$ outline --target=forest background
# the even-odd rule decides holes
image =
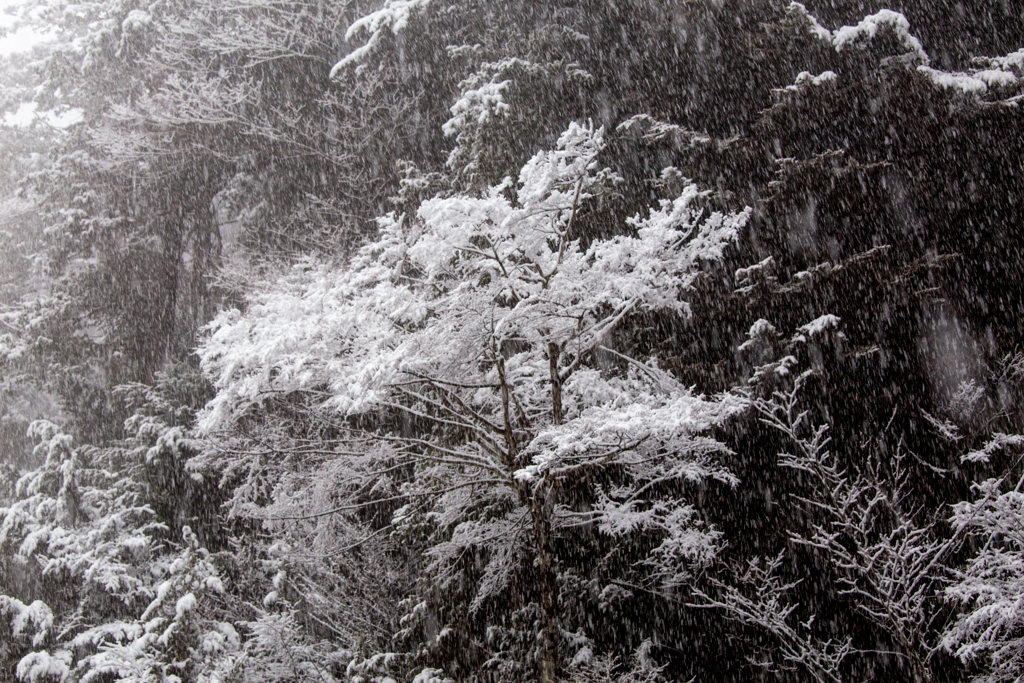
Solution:
[[[10,6],[4,26],[46,39],[0,57],[4,126],[0,127],[0,681],[509,681],[810,680],[1017,681],[1024,673],[1024,285],[1024,119],[1024,7],[1007,0],[782,2],[778,0],[477,1],[45,0]]]

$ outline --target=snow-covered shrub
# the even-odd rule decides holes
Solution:
[[[981,671],[974,679],[980,683],[998,683],[1018,680],[1024,670],[1024,535],[1024,495],[1020,478],[999,477],[987,480],[975,486],[976,499],[957,504],[951,521],[959,531],[975,538],[980,547],[957,576],[957,582],[945,591],[948,599],[961,607],[963,612],[945,635],[942,644],[964,662],[980,665]],[[1014,445],[1024,444],[1024,438],[1016,437]]]

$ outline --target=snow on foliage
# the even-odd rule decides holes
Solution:
[[[13,637],[31,636],[33,646],[39,646],[45,641],[53,626],[54,617],[52,612],[46,604],[39,600],[35,600],[31,604],[26,605],[16,598],[0,595],[0,614],[4,615],[9,618]]]
[[[587,462],[581,455],[590,452],[606,452],[619,444],[638,443],[618,460],[624,467],[635,466],[639,472],[646,470],[661,451],[685,451],[690,457],[658,474],[668,479],[680,478],[698,481],[711,474],[730,484],[737,482],[727,471],[715,468],[708,456],[722,452],[722,445],[715,441],[694,439],[693,434],[708,431],[739,406],[726,400],[719,404],[721,411],[709,410],[706,404],[683,391],[669,399],[639,391],[642,382],[637,381],[633,392],[623,392],[607,403],[587,408],[576,418],[563,425],[554,425],[540,432],[529,446],[528,452],[534,453],[531,464],[517,471],[515,477],[523,481],[532,481],[546,476],[557,478],[578,467],[580,461]]]
[[[351,24],[346,32],[346,40],[350,40],[361,33],[370,33],[364,44],[354,50],[335,64],[331,69],[330,77],[334,78],[339,71],[352,64],[360,62],[372,52],[379,42],[382,33],[389,28],[396,35],[401,32],[408,22],[410,16],[414,11],[421,10],[429,4],[430,0],[387,0],[383,8],[361,18]]]
[[[280,612],[262,612],[254,620],[239,623],[247,635],[243,643],[231,624],[221,623],[207,634],[204,647],[211,646],[211,651],[221,648],[232,656],[221,659],[225,665],[215,678],[212,674],[208,681],[228,680],[259,681],[263,683],[285,683],[298,680],[320,681],[330,683],[341,680],[354,681],[359,678],[344,676],[339,678],[332,674],[332,670],[343,669],[352,657],[352,653],[330,649],[321,643],[316,643],[306,635],[298,617],[302,615],[295,610],[286,609]],[[373,677],[361,680],[379,680]]]
[[[806,324],[799,327],[799,331],[812,338],[821,335],[829,330],[838,330],[840,320],[837,316],[830,314],[825,314]]]
[[[154,561],[150,573],[163,579],[155,589],[148,590],[149,604],[132,623],[99,625],[76,636],[75,642],[81,644],[91,643],[97,646],[95,652],[80,658],[75,671],[88,672],[87,678],[95,679],[116,673],[118,680],[144,682],[156,679],[187,679],[198,671],[219,666],[219,658],[238,649],[239,641],[234,627],[229,624],[212,622],[202,614],[211,589],[220,580],[206,550],[199,545],[196,537],[188,526],[182,530],[184,544],[180,551]]]
[[[445,676],[442,670],[431,668],[424,668],[414,677],[412,683],[451,683],[452,679]]]
[[[100,467],[84,465],[70,438],[51,423],[39,420],[31,426],[30,433],[40,440],[35,452],[44,462],[42,467],[23,476],[16,484],[17,500],[0,512],[0,544],[16,544],[15,562],[25,563],[32,558],[42,567],[44,575],[58,575],[63,571],[68,571],[88,584],[121,600],[129,601],[142,582],[132,560],[145,555],[148,545],[147,534],[163,528],[151,521],[152,511],[138,501],[140,493],[136,485]]]
[[[830,45],[838,52],[868,44],[881,34],[894,36],[902,47],[919,58],[922,64],[928,64],[930,60],[919,40],[911,34],[909,22],[903,14],[885,8],[872,15],[867,16],[855,26],[844,26],[834,31],[824,28],[802,3],[792,2],[789,7],[789,12],[803,20],[806,24],[808,32]]]
[[[925,64],[929,63],[929,59],[918,39],[910,33],[910,24],[903,14],[884,8],[875,14],[867,16],[855,26],[845,26],[835,31],[832,36],[832,43],[836,50],[840,52],[857,44],[869,42],[881,33],[887,32],[895,36],[903,47],[909,52],[914,54]]]
[[[751,381],[750,400],[762,423],[778,431],[787,440],[786,450],[778,452],[778,465],[812,484],[792,495],[792,503],[809,516],[808,531],[790,536],[793,543],[812,549],[828,565],[839,594],[856,600],[860,613],[902,646],[913,680],[929,680],[932,632],[929,627],[935,591],[944,581],[942,562],[955,549],[955,541],[938,534],[939,520],[922,522],[909,500],[907,471],[910,456],[901,446],[881,462],[869,455],[859,470],[845,469],[833,451],[828,422],[815,424],[814,408],[806,403],[803,396],[818,374],[812,369],[794,372],[801,364],[792,355],[757,368]],[[851,638],[823,641],[812,636],[809,623],[796,625],[790,615],[796,607],[787,595],[796,584],[785,584],[780,577],[783,554],[761,568],[751,565],[755,596],[734,586],[723,586],[724,597],[704,599],[741,622],[757,626],[774,634],[783,645],[778,654],[806,670],[815,681],[843,681],[841,665],[852,649]],[[838,337],[838,317],[826,314],[799,328],[790,341],[790,350],[798,351],[811,343],[806,339],[832,329]]]
[[[918,71],[927,77],[931,82],[940,87],[962,91],[967,94],[983,95],[992,92],[1008,94],[1019,91],[1024,73],[1022,62],[1024,51],[1018,51],[1004,57],[978,60],[983,66],[966,72],[947,72],[936,70],[924,65],[918,66]]]
[[[778,335],[777,329],[770,321],[760,318],[752,324],[747,334],[750,341],[773,338]],[[745,347],[742,343],[740,347],[741,352]],[[744,342],[746,345],[748,342]]]
[[[977,540],[980,549],[957,575],[957,581],[946,590],[946,597],[964,610],[943,637],[942,645],[966,663],[982,665],[974,680],[989,683],[1019,680],[1024,671],[1024,543],[1024,492],[1024,479],[1012,480],[1005,476],[987,480],[974,486],[975,500],[957,503],[951,521],[959,533],[969,534]],[[999,434],[984,448],[967,456],[964,460],[985,461],[997,450],[1024,443],[1024,437]]]
[[[913,56],[917,72],[934,85],[944,89],[957,90],[965,94],[981,96],[995,92],[1003,94],[1021,87],[1021,79],[1024,75],[1024,49],[1001,57],[975,59],[976,67],[966,72],[948,72],[930,67],[930,58],[919,40],[911,33],[909,22],[903,14],[887,9],[866,17],[855,26],[844,26],[834,31],[824,28],[802,3],[792,2],[789,8],[790,13],[800,18],[806,25],[806,30],[841,53],[869,45],[881,36],[892,36],[906,53]],[[784,92],[796,92],[808,85],[818,86],[825,82],[835,82],[835,74],[827,71],[817,78],[805,72],[799,74],[794,85],[785,87]]]
[[[773,90],[773,93],[777,98],[798,96],[803,92],[811,88],[819,88],[826,85],[835,87],[838,77],[834,71],[828,70],[816,76],[807,71],[800,72],[797,76],[794,83],[783,88]]]
[[[56,679],[63,682],[68,679],[71,672],[70,665],[72,661],[72,653],[68,651],[59,651],[52,655],[46,652],[34,652],[27,655],[20,660],[15,673],[19,679],[27,683],[48,683]]]
[[[152,24],[153,19],[151,14],[143,10],[132,9],[122,23],[122,32],[126,34],[143,30]]]
[[[509,79],[498,82],[486,82],[474,88],[464,88],[460,97],[450,108],[452,116],[442,127],[443,132],[448,136],[454,135],[464,128],[471,120],[481,125],[489,121],[492,117],[505,115],[509,109],[509,105],[504,101],[503,92],[509,84]]]
[[[493,182],[507,171],[507,167],[495,168],[493,150],[497,140],[511,138],[548,118],[542,103],[535,102],[525,95],[552,82],[560,83],[562,88],[581,87],[593,81],[593,76],[573,62],[539,62],[515,57],[482,63],[458,85],[460,93],[450,109],[451,117],[442,126],[442,132],[448,137],[454,137],[456,143],[449,154],[446,166],[458,176],[477,185]],[[480,175],[487,177],[485,181],[480,182]]]
[[[966,462],[982,462],[987,463],[996,452],[1012,447],[1024,445],[1024,435],[1009,435],[1001,433],[997,433],[980,449],[969,452],[962,458]]]
[[[837,77],[836,73],[830,70],[827,70],[816,76],[806,71],[804,71],[798,74],[795,82],[797,86],[807,83],[814,86],[819,86],[826,83],[835,81]]]
[[[799,17],[804,20],[810,33],[822,41],[832,43],[832,32],[821,25],[814,16],[809,13],[804,4],[794,1],[789,5],[788,10],[790,14]]]
[[[934,84],[944,88],[956,89],[968,93],[985,93],[988,88],[986,81],[966,73],[951,73],[937,70],[922,64],[918,70],[930,79]]]

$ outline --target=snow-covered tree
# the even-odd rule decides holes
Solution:
[[[317,267],[300,273],[253,300],[245,314],[230,310],[215,320],[200,355],[218,391],[200,422],[208,433],[224,429],[273,397],[299,392],[315,394],[339,426],[363,423],[373,476],[395,480],[405,504],[392,515],[396,534],[427,527],[426,560],[438,590],[451,591],[461,584],[467,552],[484,563],[467,598],[471,615],[510,590],[513,577],[534,570],[538,584],[541,676],[554,681],[562,638],[559,629],[558,538],[581,525],[612,537],[641,534],[652,538],[653,548],[644,562],[666,585],[684,582],[690,567],[706,564],[715,554],[718,533],[700,522],[678,487],[712,478],[731,484],[735,479],[715,461],[725,448],[708,434],[741,406],[738,401],[711,401],[691,393],[651,361],[631,358],[613,349],[615,332],[630,316],[656,309],[687,315],[686,296],[703,263],[719,260],[749,214],[701,211],[702,193],[690,184],[679,197],[630,222],[631,234],[585,243],[577,232],[581,214],[597,211],[616,183],[614,173],[597,165],[604,131],[575,123],[562,134],[555,150],[538,153],[523,167],[517,183],[507,180],[479,195],[436,196],[421,203],[414,215],[390,215],[381,220],[381,237],[367,245],[343,273]],[[359,506],[343,502],[337,512]]]
[[[985,410],[987,388],[972,383],[959,393],[958,409],[934,423],[945,435],[950,447],[961,452],[962,465],[966,470],[979,472],[979,480],[972,487],[972,498],[955,504],[950,521],[956,533],[965,537],[970,552],[965,563],[957,567],[953,581],[945,591],[946,599],[960,609],[956,619],[947,629],[942,640],[943,647],[968,665],[974,681],[1015,681],[1024,670],[1021,603],[1024,598],[1024,577],[1022,573],[1024,509],[1022,495],[1021,454],[1024,438],[1019,431],[1020,392],[1024,387],[1024,356],[1017,352],[1007,356],[989,386],[996,389],[1001,410],[981,423],[976,417]],[[979,421],[985,428],[984,432],[977,434]]]
[[[1000,476],[977,484],[975,500],[956,505],[952,521],[956,527],[976,537],[981,547],[961,573],[958,581],[947,589],[948,598],[963,607],[964,612],[944,636],[943,645],[967,663],[980,665],[980,672],[973,679],[980,682],[1016,681],[1024,670],[1024,640],[1021,635],[1023,614],[1020,607],[1024,589],[1022,570],[1024,547],[1021,531],[1024,514],[1020,480],[1015,482]],[[1002,435],[991,443],[992,447],[1020,446],[1024,441],[1024,437]]]
[[[125,426],[132,438],[102,447],[74,444],[74,439],[55,424],[40,420],[32,424],[29,436],[38,442],[31,460],[40,466],[22,473],[0,513],[0,591],[14,639],[4,654],[4,663],[24,681],[46,680],[49,674],[86,681],[111,671],[147,680],[161,672],[199,671],[214,664],[220,653],[201,649],[210,629],[231,627],[222,607],[224,583],[206,544],[221,545],[223,538],[204,517],[219,499],[183,471],[191,443],[183,435],[191,414],[169,380],[160,387],[124,387],[122,391],[134,413]],[[187,526],[196,523],[203,541]],[[25,614],[49,615],[43,622]],[[216,627],[217,616],[228,626]]]

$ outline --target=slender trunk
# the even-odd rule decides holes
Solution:
[[[558,369],[558,364],[560,353],[559,345],[551,341],[548,345],[549,366],[551,382],[553,416],[553,420],[556,425],[561,424],[563,420],[561,389],[561,381]]]
[[[516,462],[516,443],[511,420],[510,401],[510,393],[506,376],[504,359],[500,355],[497,360],[497,367],[499,375],[501,390],[501,396],[503,413],[504,433],[506,444],[505,463],[510,469],[510,471],[515,471]]]
[[[913,683],[931,683],[932,678],[930,669],[920,655],[918,651],[905,636],[900,636],[897,632],[897,636],[903,646],[911,665],[912,677]]]
[[[560,638],[557,576],[554,560],[554,550],[551,526],[551,517],[553,513],[553,493],[548,486],[541,485],[531,501],[531,512],[533,523],[538,566],[542,613],[541,628],[541,683],[555,683],[558,672],[558,647]]]

